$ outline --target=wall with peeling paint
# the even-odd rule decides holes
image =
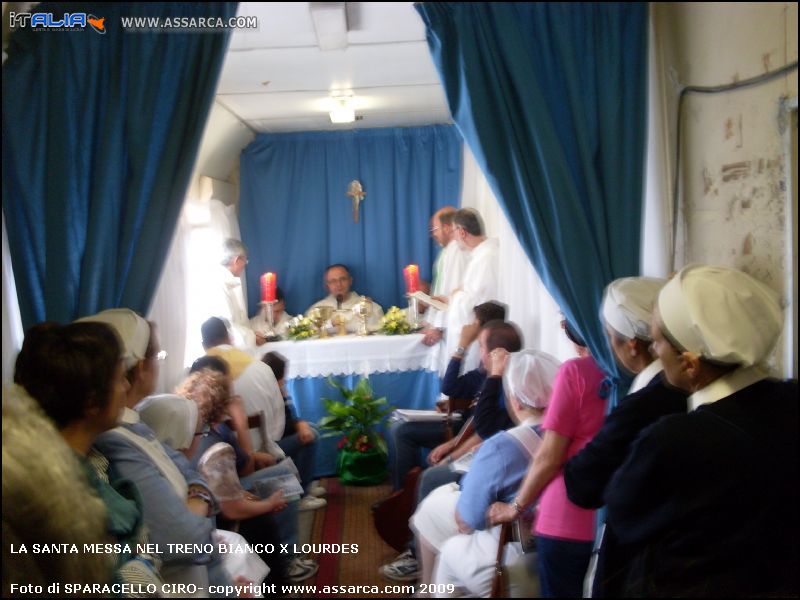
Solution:
[[[743,269],[790,299],[791,290],[787,290],[787,272],[791,272],[793,248],[786,232],[791,213],[787,174],[791,172],[785,156],[785,141],[779,117],[782,98],[797,97],[797,70],[787,76],[752,87],[716,94],[688,94],[684,100],[680,168],[681,210],[678,216],[678,237],[675,244],[675,264],[679,267],[692,261],[728,265]],[[674,164],[677,102],[680,86],[716,86],[752,78],[797,60],[797,3],[653,3],[652,8],[656,48],[665,96],[663,106],[666,117],[664,140]],[[663,183],[672,198],[672,182]]]

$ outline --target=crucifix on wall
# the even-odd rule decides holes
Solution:
[[[361,183],[357,180],[352,180],[346,195],[351,197],[352,203],[354,224],[359,222],[359,208],[360,202],[365,198],[366,194],[363,190]]]

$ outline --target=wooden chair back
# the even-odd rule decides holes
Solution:
[[[267,439],[268,439],[266,427],[266,420],[263,411],[261,411],[253,415],[247,416],[248,428],[249,430],[256,429],[259,431],[260,439],[260,444],[254,448],[257,451],[267,451]]]
[[[496,556],[494,572],[490,596],[492,598],[501,598],[507,596],[506,583],[506,575],[503,563],[504,553],[506,545],[512,538],[512,529],[513,523],[502,523]]]

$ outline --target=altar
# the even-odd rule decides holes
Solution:
[[[267,343],[259,348],[260,355],[270,351],[278,352],[287,359],[286,387],[293,400],[297,416],[315,424],[326,413],[321,398],[341,399],[338,391],[327,383],[327,378],[332,377],[346,387],[353,387],[362,376],[368,378],[376,397],[386,396],[389,406],[396,408],[432,408],[441,391],[438,373],[440,345],[429,347],[422,343],[423,335],[418,333],[398,336],[373,335],[362,337],[353,335],[298,341],[284,341]],[[335,474],[338,437],[320,438],[316,458],[316,477]]]

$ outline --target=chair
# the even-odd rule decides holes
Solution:
[[[268,437],[266,427],[266,419],[262,410],[257,413],[247,417],[248,430],[258,429],[260,437],[260,444],[254,444],[254,448],[258,451],[268,451],[267,444]]]
[[[506,546],[510,542],[519,542],[524,555],[530,552],[533,547],[531,529],[533,523],[532,515],[528,515],[522,515],[512,522],[502,524],[500,533],[495,561],[494,573],[490,596],[491,598],[510,597],[512,580],[518,588],[522,583],[519,577],[521,567],[523,574],[530,575],[524,566],[504,564]],[[517,589],[517,592],[523,591],[522,597],[538,597],[538,582],[532,589],[529,585],[521,590]],[[516,569],[515,573],[511,573],[510,569]]]
[[[495,569],[490,596],[492,598],[497,598],[506,597],[505,569],[503,563],[504,553],[506,545],[512,538],[512,523],[502,523],[495,562]]]
[[[444,441],[450,441],[453,437],[452,429],[453,413],[456,411],[461,411],[470,410],[476,401],[473,399],[453,398],[449,398],[436,404],[441,410],[446,411],[444,437]]]

